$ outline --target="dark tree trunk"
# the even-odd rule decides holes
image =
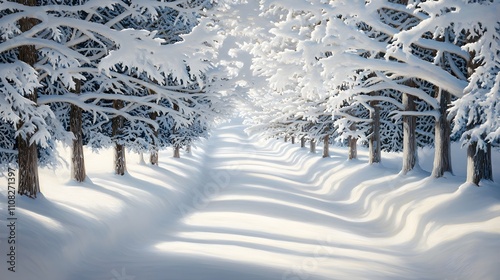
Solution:
[[[153,165],[158,165],[159,160],[159,156],[158,151],[156,147],[154,147],[151,152],[150,155],[150,163]]]
[[[476,141],[469,144],[467,151],[467,181],[479,186],[479,182],[483,179],[485,179],[493,181],[493,177],[491,159],[491,145],[488,144],[486,151],[482,149],[478,149],[478,145]]]
[[[488,143],[487,145],[487,149],[485,152],[484,160],[482,161],[483,163],[483,171],[484,169],[483,179],[489,180],[492,181],[494,180],[493,176],[492,159],[492,149],[491,144]]]
[[[371,101],[370,104],[372,108],[370,112],[370,119],[372,120],[370,133],[369,144],[369,164],[377,163],[381,162],[381,157],[380,134],[380,109],[378,106],[378,101]]]
[[[180,158],[180,146],[174,145],[173,150],[173,157],[176,158]],[[180,109],[178,105],[174,103],[173,105],[173,109],[176,111],[179,111]],[[174,126],[173,131],[174,136],[177,132]]]
[[[406,175],[409,171],[413,170],[417,163],[418,158],[417,157],[416,131],[416,116],[403,116],[403,162],[402,173]],[[414,96],[404,93],[403,96],[403,104],[405,107],[405,111],[416,111],[416,106]]]
[[[115,155],[114,159],[115,167],[115,174],[124,176],[126,169],[125,146],[117,142],[116,138],[122,134],[123,124],[124,126],[124,120],[122,116],[115,116],[112,120],[112,135],[115,140]],[[114,100],[113,105],[114,109],[119,110],[124,107],[123,101],[119,100]]]
[[[447,113],[448,105],[451,101],[451,97],[450,93],[441,89],[437,89],[438,96],[436,96],[440,103],[440,117],[436,120],[435,125],[435,151],[432,175],[437,178],[443,176],[445,172],[452,172],[451,157],[451,146],[450,142],[451,128],[450,124],[447,118],[448,114]]]
[[[350,136],[348,139],[348,143],[349,147],[348,152],[348,158],[349,160],[356,159],[357,157],[357,138]],[[353,122],[350,127],[351,132],[356,130],[356,124]]]
[[[310,142],[310,152],[312,153],[316,153],[316,143],[314,139],[311,139]]]
[[[156,143],[156,139],[158,136],[158,132],[155,128],[154,131],[154,135],[155,139],[152,140],[152,146],[150,154],[150,163],[153,165],[158,165],[159,163],[159,158],[158,147]],[[150,118],[155,122],[158,116],[158,115],[155,111],[150,114]]]
[[[35,199],[40,190],[38,171],[38,156],[36,144],[30,144],[31,135],[28,135],[24,140],[21,135],[17,137],[18,151],[18,170],[19,174],[18,189],[18,193]],[[34,45],[27,45],[19,47],[19,60],[20,60],[32,66],[37,62],[37,52]],[[21,18],[19,22],[21,32],[29,31],[31,28],[37,24],[37,20],[32,18]],[[29,6],[36,6],[37,0],[19,0],[16,2]],[[27,95],[25,97],[36,104],[37,102],[37,92],[35,91]],[[23,127],[23,123],[21,121],[16,125],[18,130]]]
[[[71,105],[70,112],[70,130],[74,136],[72,143],[71,172],[71,178],[79,182],[83,182],[85,180],[86,176],[85,164],[83,148],[83,141],[82,118],[82,109],[75,105]],[[79,94],[81,93],[81,80],[75,80],[75,89],[74,93]]]
[[[305,148],[306,140],[305,136],[302,136],[300,142],[301,140],[301,148]]]
[[[158,131],[152,127],[150,128],[154,130],[154,137],[155,137],[152,141],[152,147],[150,153],[150,163],[153,165],[158,165],[159,161],[158,147],[156,141],[156,140],[158,136]],[[151,112],[150,115],[151,120],[156,121],[158,116],[158,113],[156,112]],[[150,90],[149,89],[149,94],[153,95],[156,94],[154,91]]]
[[[295,144],[295,138],[293,135],[291,138],[291,143],[294,144]]]
[[[330,157],[329,146],[329,135],[325,135],[323,139],[323,154],[322,156],[323,158]]]
[[[72,143],[71,173],[72,179],[81,182],[85,181],[86,175],[84,155],[83,148],[83,141],[82,118],[82,110],[79,106],[71,105],[70,112],[70,129],[74,136]],[[76,85],[75,88],[75,93],[80,95],[81,91],[81,80],[75,80]]]
[[[126,170],[126,163],[125,150],[125,146],[120,144],[115,143],[115,174],[123,176],[125,174]]]
[[[173,155],[174,158],[180,158],[180,147],[176,146],[174,146]]]
[[[285,135],[284,140],[285,143],[288,142],[288,135]]]
[[[21,195],[25,195],[32,198],[36,198],[37,194],[40,190],[38,172],[38,158],[37,149],[35,144],[29,144],[29,139],[22,139],[19,135],[18,140],[18,162],[19,174],[18,193]]]

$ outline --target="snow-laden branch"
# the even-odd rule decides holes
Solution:
[[[393,98],[384,96],[376,95],[359,95],[354,98],[354,100],[365,103],[365,104],[373,101],[377,101],[390,103],[396,106],[399,110],[404,110],[404,105]]]
[[[374,120],[357,117],[345,112],[342,112],[342,110],[338,110],[333,112],[332,113],[333,117],[343,117],[351,121],[361,123],[369,123],[374,122],[372,121]]]
[[[360,69],[366,69],[372,71],[390,72],[405,76],[409,78],[419,78],[430,82],[448,91],[452,94],[458,97],[463,96],[463,89],[467,86],[467,82],[458,79],[447,72],[440,67],[426,62],[414,57],[406,57],[401,53],[397,53],[396,58],[402,58],[405,63],[389,60],[363,58],[356,54],[344,53],[335,55],[322,60],[321,61],[325,68],[330,70],[335,69],[335,71],[354,72]]]
[[[427,111],[423,112],[415,111],[393,111],[389,114],[391,118],[395,119],[399,119],[404,116],[417,116],[415,117],[424,116],[431,116],[435,118],[436,120],[439,119],[440,115],[441,114],[437,111]]]

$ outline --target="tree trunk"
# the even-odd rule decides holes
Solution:
[[[479,187],[479,183],[482,179],[493,180],[492,166],[491,151],[491,144],[487,142],[486,150],[478,149],[478,142],[469,142],[467,153],[467,182],[473,183]],[[469,52],[470,58],[467,63],[468,79],[473,74],[476,68],[480,66],[481,62],[482,61],[473,59],[477,56],[475,52]],[[472,43],[480,39],[476,36],[471,36],[471,34],[467,34],[469,39],[467,41],[468,43]],[[479,123],[473,122],[467,128],[467,130],[471,129]],[[485,135],[482,135],[481,139],[485,139]],[[475,112],[470,112],[473,114]]]
[[[323,154],[322,156],[323,158],[330,157],[329,148],[329,135],[325,135],[323,141]]]
[[[118,143],[116,137],[122,134],[123,124],[124,126],[124,120],[122,116],[115,116],[112,120],[112,135],[115,142],[115,155],[114,159],[115,167],[115,174],[120,175],[124,175],[126,171],[126,166],[125,149],[124,145]],[[120,111],[124,106],[123,101],[119,100],[113,100],[113,108]]]
[[[125,174],[126,170],[126,163],[125,150],[125,146],[120,144],[115,143],[115,174],[123,176]]]
[[[71,105],[70,118],[70,129],[74,136],[75,137],[72,142],[71,172],[71,178],[79,182],[84,182],[86,177],[86,173],[83,146],[82,118],[82,109],[75,105]]]
[[[154,140],[153,138],[152,143],[153,141],[150,153],[150,164],[154,165],[158,165],[159,163],[159,154],[155,139]],[[154,136],[157,137],[158,137],[158,132],[156,129],[154,132]],[[151,116],[152,119],[156,121],[156,113],[152,113],[155,115],[155,117]]]
[[[31,135],[28,135],[24,140],[20,134],[17,138],[18,150],[18,170],[19,174],[18,187],[18,193],[21,195],[25,195],[31,198],[35,198],[40,191],[38,171],[38,154],[36,144],[30,144]],[[34,45],[26,45],[19,47],[19,60],[20,60],[32,66],[37,62],[37,52]],[[21,18],[19,22],[21,32],[25,32],[28,31],[37,24],[37,20],[33,18]],[[16,2],[29,6],[36,6],[37,0],[19,0]],[[26,98],[37,104],[37,92],[35,91],[26,95]],[[23,122],[20,122],[16,125],[18,130],[23,127]]]
[[[192,149],[191,145],[187,145],[186,148],[186,153],[191,154]]]
[[[83,140],[82,117],[82,110],[79,106],[71,105],[70,110],[70,130],[74,136],[72,143],[71,170],[71,178],[77,182],[81,182],[85,181],[86,175],[84,155],[83,148]],[[81,80],[75,78],[75,88],[74,93],[79,95],[81,92]]]
[[[483,163],[483,171],[484,169],[483,179],[489,180],[492,181],[494,180],[493,176],[492,159],[492,148],[490,143],[487,143],[487,149],[485,152],[484,160],[482,161]]]
[[[437,178],[443,176],[445,172],[452,172],[451,157],[450,139],[451,131],[451,127],[449,122],[447,119],[447,113],[448,105],[451,101],[451,96],[448,92],[441,89],[437,89],[438,95],[437,97],[440,103],[440,117],[435,122],[435,150],[433,167],[432,176]]]
[[[284,140],[285,143],[288,142],[288,135],[285,135]]]
[[[295,144],[295,136],[292,136],[291,139],[291,143],[294,144]]]
[[[377,163],[381,162],[381,157],[380,134],[380,109],[378,106],[379,101],[372,101],[369,105],[373,108],[370,112],[370,119],[372,120],[370,133],[369,144],[369,164]]]
[[[305,148],[306,140],[305,136],[301,137],[301,148]]]
[[[482,179],[493,180],[492,168],[491,159],[491,145],[488,143],[486,151],[482,149],[478,149],[478,145],[477,142],[473,142],[468,145],[467,154],[467,181],[476,185],[479,186],[479,183]]]
[[[158,149],[155,147],[151,150],[150,155],[150,164],[154,165],[158,165],[159,159]]]
[[[154,137],[155,137],[152,141],[151,145],[150,158],[150,163],[153,165],[158,165],[159,160],[158,147],[156,141],[156,140],[158,137],[158,131],[151,126],[151,128],[154,132]],[[150,119],[154,121],[156,121],[158,114],[157,112],[151,112],[150,115]],[[157,94],[152,90],[148,90],[149,94],[152,95]]]
[[[173,153],[173,157],[176,158],[180,158],[180,147],[176,146],[174,146]]]
[[[357,138],[350,136],[348,139],[348,143],[349,147],[348,152],[348,158],[349,160],[356,159],[357,157]],[[356,130],[356,124],[353,122],[350,127],[351,132]]]
[[[38,172],[38,159],[37,148],[35,144],[29,144],[29,139],[24,139],[20,136],[18,136],[18,162],[19,174],[18,193],[21,195],[25,195],[32,198],[36,198],[37,194],[40,190]]]
[[[176,158],[180,158],[180,146],[174,145],[173,150],[173,157]],[[178,105],[174,103],[173,105],[173,109],[176,111],[179,111],[180,109]],[[175,135],[177,132],[174,125],[173,131],[173,135]]]
[[[418,158],[417,157],[416,131],[416,116],[403,116],[403,162],[402,173],[406,175],[409,171],[413,170],[417,163]],[[403,96],[403,104],[405,107],[405,111],[416,111],[416,106],[414,96],[404,93]],[[413,84],[413,82],[410,83]]]
[[[314,139],[311,139],[310,142],[310,152],[312,153],[316,153],[316,143]]]

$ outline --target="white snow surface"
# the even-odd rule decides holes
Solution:
[[[138,155],[128,154],[128,174],[122,177],[113,175],[112,150],[98,154],[86,151],[88,181],[81,184],[69,180],[69,168],[61,168],[56,171],[41,169],[40,174],[43,195],[34,200],[16,196],[16,273],[7,270],[7,180],[2,177],[0,188],[0,279],[96,280],[101,279],[337,279],[498,279],[500,272],[500,183],[482,183],[481,188],[465,184],[465,151],[454,145],[453,157],[455,176],[449,174],[439,179],[430,178],[428,171],[432,165],[433,151],[429,149],[419,151],[422,170],[403,176],[399,174],[401,154],[383,154],[383,164],[367,165],[367,151],[360,148],[358,160],[348,161],[346,148],[333,148],[330,158],[321,159],[320,146],[316,155],[296,145],[247,135],[239,119],[215,129],[211,138],[197,145],[191,154],[184,154],[182,159],[173,159],[170,150],[160,154],[160,165],[156,167],[140,164]],[[500,181],[500,153],[494,151],[494,177]],[[69,150],[61,149],[61,154],[69,159]]]

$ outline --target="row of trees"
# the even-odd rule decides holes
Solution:
[[[210,128],[221,118],[229,113],[231,106],[226,91],[221,90],[227,82],[225,68],[217,63],[217,50],[223,40],[214,13],[218,8],[212,0],[137,1],[123,0],[22,0],[12,1],[0,0],[0,166],[5,170],[8,165],[18,166],[19,174],[18,193],[34,198],[40,190],[38,176],[38,165],[57,165],[56,143],[61,142],[72,146],[72,178],[82,182],[86,179],[83,145],[97,149],[115,147],[115,173],[122,175],[126,172],[125,148],[140,152],[151,152],[151,164],[158,164],[158,151],[167,147],[174,147],[177,156],[180,148],[207,134]]]
[[[349,145],[349,158],[356,158],[356,143],[363,143],[369,147],[371,163],[381,162],[381,150],[404,152],[402,173],[406,174],[418,165],[417,148],[424,145],[434,145],[436,151],[432,176],[439,177],[452,170],[450,155],[450,139],[460,140],[467,147],[468,159],[467,181],[478,184],[481,179],[492,180],[491,149],[499,146],[500,126],[500,20],[500,0],[435,0],[431,1],[387,0],[325,0],[277,1],[260,0],[260,14],[268,19],[258,36],[248,36],[245,47],[253,56],[253,69],[256,74],[266,78],[269,83],[251,91],[252,110],[246,113],[252,117],[253,130],[264,131],[270,136],[299,137],[303,140],[310,139],[312,144],[318,141],[324,141],[324,155],[328,156],[328,144],[334,141]]]

